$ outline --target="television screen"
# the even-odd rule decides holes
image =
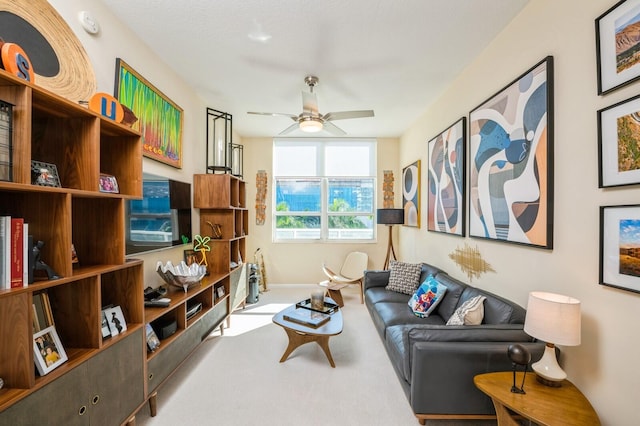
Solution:
[[[143,198],[139,200],[131,200],[127,203],[126,222],[126,255],[134,254],[188,243],[192,241],[191,228],[191,184],[177,181],[153,175],[145,174],[143,180]]]

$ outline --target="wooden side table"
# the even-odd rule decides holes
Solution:
[[[492,399],[495,409],[499,426],[515,426],[520,425],[511,416],[507,408],[540,425],[548,426],[559,425],[571,425],[580,426],[587,425],[596,426],[601,424],[595,411],[585,396],[568,380],[563,381],[561,387],[548,387],[538,382],[535,377],[535,373],[528,373],[526,379],[524,387],[526,394],[517,394],[510,391],[513,380],[512,372],[498,372],[478,375],[474,377],[474,385]],[[519,372],[516,378],[517,385],[521,383],[523,373]]]

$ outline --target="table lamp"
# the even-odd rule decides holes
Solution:
[[[377,223],[380,224],[387,225],[389,229],[388,247],[387,250],[386,257],[383,269],[387,271],[392,255],[394,260],[397,260],[393,246],[392,237],[392,227],[396,224],[404,224],[404,209],[399,208],[384,208],[382,209],[377,209]]]
[[[548,386],[559,387],[562,381],[567,378],[566,374],[558,364],[555,351],[555,344],[570,346],[578,346],[581,341],[581,328],[580,301],[572,297],[546,292],[530,292],[529,297],[524,327],[524,331],[531,336],[545,342],[546,346],[542,358],[537,362],[532,364],[532,369],[536,373],[538,381]]]

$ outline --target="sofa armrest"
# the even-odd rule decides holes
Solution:
[[[423,325],[414,326],[407,330],[409,342],[410,346],[417,342],[520,342],[531,342],[533,339],[523,329],[523,324],[507,324],[483,325],[471,326],[467,325],[455,326],[427,324]]]
[[[427,341],[414,343],[412,351],[410,402],[415,414],[494,414],[493,404],[490,399],[474,386],[473,377],[478,374],[499,371],[509,371],[513,367],[507,355],[507,348],[511,342],[450,342]],[[529,350],[533,360],[539,359],[544,351],[544,342],[518,342]]]
[[[390,274],[390,270],[365,270],[364,273],[363,285],[365,292],[368,288],[377,287],[386,287],[388,284]]]

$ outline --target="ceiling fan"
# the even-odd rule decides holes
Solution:
[[[313,88],[318,84],[319,80],[316,76],[306,76],[304,80],[309,87],[309,93],[302,91],[303,109],[302,113],[298,114],[254,112],[248,112],[248,114],[266,115],[273,116],[283,116],[291,118],[295,123],[278,134],[285,135],[290,133],[297,129],[310,133],[318,132],[324,129],[330,133],[341,136],[347,133],[332,123],[332,121],[356,118],[374,117],[374,110],[368,110],[331,112],[323,115],[319,113],[316,95]]]

